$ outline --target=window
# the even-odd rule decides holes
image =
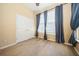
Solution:
[[[46,31],[47,29],[47,34],[50,34],[55,35],[55,9],[48,11],[47,16],[47,24]]]
[[[74,31],[76,41],[79,42],[79,27],[78,27],[75,32]]]
[[[47,16],[47,27],[46,28],[47,34],[50,34],[55,35],[55,9],[48,11]],[[44,33],[44,13],[41,13],[40,18],[40,22],[38,32]]]
[[[41,13],[40,16],[40,22],[38,32],[43,33],[44,33],[44,13]]]

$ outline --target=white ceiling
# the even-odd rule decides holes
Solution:
[[[50,7],[51,5],[53,8],[54,6],[59,5],[58,3],[40,3],[40,5],[39,6],[36,6],[36,3],[27,3],[23,5],[27,6],[29,9],[31,9],[32,11],[34,11],[34,12],[39,12],[43,10],[46,8]],[[55,5],[53,6],[53,5]]]

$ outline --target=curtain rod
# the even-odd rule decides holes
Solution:
[[[37,14],[41,14],[41,13],[44,13],[45,11],[49,11],[56,8],[57,6],[53,7],[54,8],[49,9]],[[65,3],[60,5],[65,5],[69,3]],[[58,5],[58,6],[60,6]]]

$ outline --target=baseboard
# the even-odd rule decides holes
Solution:
[[[16,42],[17,43],[23,42],[27,40],[27,41],[31,39],[34,39],[36,37],[31,37],[33,38],[26,39],[22,41]]]
[[[19,43],[20,43],[20,42],[16,42],[11,44],[1,47],[0,46],[0,50],[13,46]],[[35,38],[33,37],[31,38],[29,39],[31,39]],[[21,43],[22,42],[24,41],[21,41]],[[25,41],[27,40],[23,40]]]
[[[72,46],[72,44],[68,43],[64,43],[65,45]],[[56,42],[56,40],[47,40],[51,42]],[[40,39],[45,39],[43,38],[37,37]]]
[[[79,56],[79,52],[77,48],[75,46],[74,49]],[[72,46],[72,44],[67,43],[63,43],[70,46]]]
[[[18,43],[13,43],[2,47],[0,47],[0,50],[10,47],[17,44]]]
[[[79,52],[75,46],[74,49],[79,56]]]
[[[64,43],[65,45],[72,46],[72,44],[68,43]],[[51,42],[56,42],[56,40],[47,40]],[[45,38],[40,38],[39,36],[39,39],[43,39]]]
[[[68,43],[63,43],[66,45],[72,46],[72,44]]]

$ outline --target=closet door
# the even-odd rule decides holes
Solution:
[[[17,14],[16,17],[16,42],[20,42],[31,38],[34,36],[34,20],[24,16]]]

